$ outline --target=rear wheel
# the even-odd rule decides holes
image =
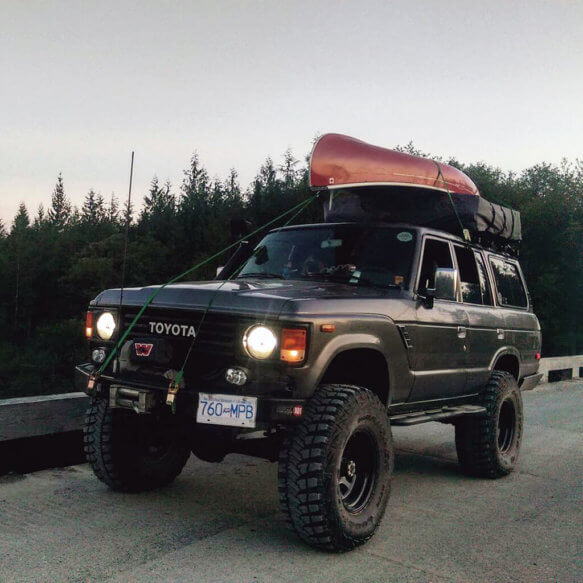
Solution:
[[[456,423],[456,447],[459,461],[465,472],[473,476],[496,478],[504,476],[513,471],[516,465],[520,448],[523,428],[523,413],[521,393],[515,379],[509,372],[494,371],[481,396],[481,404],[488,410],[485,415],[465,418]]]
[[[180,424],[180,420],[165,410],[141,416],[128,410],[110,408],[107,400],[93,398],[86,414],[84,429],[84,441],[86,457],[96,476],[114,490],[125,491],[139,491],[150,490],[168,484],[180,474],[190,454],[190,443],[188,437]]]
[[[344,385],[325,385],[319,388],[305,409],[302,422],[287,439],[281,451],[279,467],[279,488],[281,505],[290,526],[302,539],[311,545],[328,550],[346,551],[364,543],[373,535],[383,516],[390,492],[390,482],[393,465],[393,448],[388,418],[385,408],[376,396],[367,389]]]

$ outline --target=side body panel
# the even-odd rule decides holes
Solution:
[[[505,333],[505,320],[502,310],[493,306],[484,306],[464,304],[469,319],[467,338],[467,392],[477,392],[484,386],[490,376],[493,363],[493,356],[508,342]]]
[[[423,401],[435,398],[454,397],[464,393],[466,384],[466,361],[467,339],[463,334],[468,325],[468,318],[464,307],[456,302],[436,300],[433,308],[429,309],[421,300],[416,303],[416,321],[408,327],[414,349],[414,385],[410,401]]]
[[[486,253],[489,275],[496,303],[504,321],[504,342],[505,350],[499,352],[515,353],[519,360],[519,378],[536,373],[539,367],[539,361],[536,354],[540,355],[542,341],[540,324],[533,310],[532,302],[520,264],[517,260],[498,256],[492,253]],[[490,261],[491,256],[506,260],[516,266],[519,275],[527,298],[527,306],[523,308],[504,306],[500,306],[500,299],[497,289],[496,282]],[[494,361],[492,367],[496,366]]]

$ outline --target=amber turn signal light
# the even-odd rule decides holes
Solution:
[[[86,315],[85,329],[85,333],[87,338],[91,338],[93,334],[93,312],[88,311]]]
[[[280,357],[283,361],[291,363],[297,363],[303,361],[305,357],[306,345],[306,329],[282,329]]]

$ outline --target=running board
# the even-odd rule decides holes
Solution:
[[[436,409],[418,412],[397,414],[390,417],[391,425],[398,426],[406,426],[419,424],[432,421],[448,421],[455,418],[468,415],[482,414],[486,413],[486,407],[475,405],[461,405],[459,406],[448,406]]]

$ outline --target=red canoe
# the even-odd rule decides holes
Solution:
[[[337,188],[343,186],[413,186],[460,194],[479,195],[479,191],[471,179],[462,172],[451,166],[431,160],[372,145],[348,136],[337,134],[326,134],[318,139],[312,151],[310,165],[310,186],[315,189],[324,188]]]

